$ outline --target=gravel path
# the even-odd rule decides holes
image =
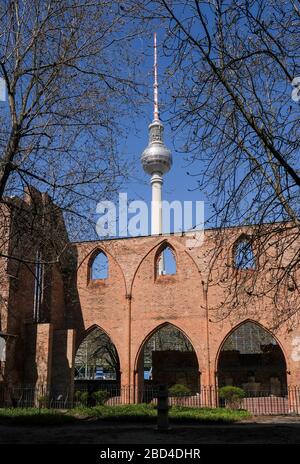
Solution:
[[[300,417],[284,416],[273,417],[269,416],[264,416],[253,418],[238,424],[228,425],[172,425],[172,430],[166,433],[155,432],[152,425],[130,424],[113,425],[99,422],[89,422],[57,426],[8,426],[0,425],[0,444],[20,443],[51,444],[73,444],[77,443],[94,444],[170,444],[216,444],[233,443],[246,444],[250,443],[265,444],[300,444]]]

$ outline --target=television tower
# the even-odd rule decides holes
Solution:
[[[154,33],[154,110],[154,117],[152,123],[148,126],[149,134],[149,141],[148,145],[141,155],[141,160],[144,171],[151,176],[152,195],[151,208],[151,235],[157,235],[162,234],[162,195],[163,175],[169,171],[172,165],[172,157],[171,152],[165,145],[163,139],[164,126],[163,125],[159,118],[158,95],[158,77],[157,54],[157,46],[156,33]]]

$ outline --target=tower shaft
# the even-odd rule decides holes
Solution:
[[[151,234],[153,235],[162,234],[162,192],[163,178],[160,173],[153,173],[151,180],[152,191],[151,214]]]

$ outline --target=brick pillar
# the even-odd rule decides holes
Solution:
[[[66,357],[68,365],[69,383],[69,389],[70,397],[73,398],[74,392],[74,386],[75,364],[75,345],[76,333],[74,329],[67,329],[67,333],[66,336],[67,340],[66,347]]]
[[[64,329],[62,330],[55,330],[53,334],[53,360],[51,384],[52,391],[56,394],[68,395],[70,399],[73,397],[74,385],[74,372],[75,350],[75,329]]]
[[[300,414],[300,387],[298,386],[292,386],[292,385],[288,387],[288,413],[296,414]]]
[[[36,375],[36,386],[42,386],[45,388],[49,388],[51,379],[52,355],[53,333],[53,329],[52,324],[46,323],[41,324],[37,324],[36,329],[36,348],[35,353]]]
[[[288,366],[287,376],[288,398],[288,412],[291,413],[300,414],[300,371],[299,367],[300,361],[295,355],[295,353],[292,353],[292,359]]]
[[[204,407],[215,407],[216,403],[215,390],[215,386],[210,384],[210,376],[208,371],[206,370],[202,370],[201,377],[201,405]]]
[[[143,351],[142,351],[139,356],[138,362],[136,368],[137,366],[137,370],[135,372],[135,403],[137,403],[141,402],[143,397],[144,383],[144,356]]]

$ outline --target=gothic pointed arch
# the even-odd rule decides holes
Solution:
[[[163,384],[170,387],[176,384],[181,384],[188,388],[194,393],[198,392],[200,387],[199,365],[197,355],[191,342],[187,335],[177,326],[168,322],[164,322],[156,327],[145,337],[140,346],[136,358],[135,367],[135,371],[138,375],[138,380],[139,390],[142,390],[146,385],[153,387]]]
[[[130,291],[129,293],[132,294],[135,283],[139,274],[141,268],[144,262],[153,252],[156,253],[159,248],[167,244],[167,246],[171,246],[175,255],[176,263],[176,271],[178,271],[178,267],[177,264],[179,260],[179,253],[185,253],[188,257],[191,263],[191,266],[199,276],[200,270],[194,258],[186,249],[181,243],[176,241],[176,251],[174,247],[168,240],[164,239],[157,243],[156,243],[147,251],[139,262],[134,272],[133,277],[131,282]],[[154,270],[155,272],[155,266],[153,266]],[[155,264],[155,258],[154,261]]]
[[[254,251],[253,246],[253,241],[250,235],[245,234],[241,234],[235,242],[232,248],[232,262],[234,269],[241,270],[247,270],[252,269],[252,270],[256,269],[256,260]]]
[[[166,241],[164,241],[158,248],[155,254],[154,260],[155,272],[155,277],[167,275],[175,275],[177,272],[177,262],[175,248]]]
[[[121,279],[124,283],[124,291],[127,295],[127,284],[124,273],[122,267],[119,262],[116,258],[113,253],[110,252],[109,248],[104,246],[101,242],[101,246],[96,242],[92,242],[93,248],[89,248],[88,250],[81,259],[77,267],[77,273],[84,273],[87,277],[87,285],[90,281],[90,265],[92,261],[94,256],[96,256],[101,250],[105,254],[108,260],[109,269],[109,277],[111,274],[110,270],[114,265],[114,268],[118,270],[119,275],[119,279]]]
[[[104,280],[108,278],[109,276],[109,260],[106,253],[100,248],[99,248],[93,252],[90,258],[88,266],[88,271],[89,275],[88,276],[89,280]]]
[[[230,385],[241,387],[247,392],[247,395],[264,394],[267,396],[274,395],[281,396],[286,394],[287,388],[287,367],[285,355],[278,341],[272,333],[257,321],[247,319],[232,329],[226,336],[220,346],[217,357],[217,375],[219,387]]]
[[[97,324],[94,324],[82,334],[77,347],[75,358],[75,381],[80,384],[89,385],[93,387],[96,381],[106,381],[104,382],[120,385],[120,378],[121,374],[120,369],[120,358],[116,346],[108,333]]]

